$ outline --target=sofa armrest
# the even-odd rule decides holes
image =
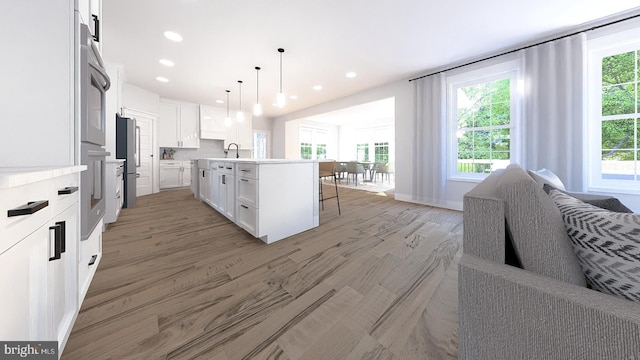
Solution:
[[[492,359],[637,359],[640,349],[640,304],[567,283],[562,282],[513,267],[489,261],[469,254],[464,254],[459,265],[459,359]]]

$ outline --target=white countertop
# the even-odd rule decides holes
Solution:
[[[252,164],[268,164],[291,163],[317,163],[319,160],[312,160],[290,159],[262,159],[240,158],[204,158],[199,160],[215,161],[226,162],[245,163]]]
[[[83,171],[87,169],[86,165],[78,165],[80,166],[57,167],[0,167],[0,189],[5,189],[28,184],[53,178]]]

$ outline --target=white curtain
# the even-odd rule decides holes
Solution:
[[[413,142],[414,146],[412,176],[412,200],[419,203],[440,206],[446,206],[447,201],[445,197],[446,177],[446,99],[444,86],[445,82],[443,73],[412,81],[414,117],[413,122],[414,137]]]
[[[583,149],[586,130],[584,125],[586,84],[585,76],[586,66],[586,35],[582,33],[574,36],[541,45],[524,50],[524,76],[525,80],[522,136],[524,143],[523,152],[523,166],[532,169],[546,168],[557,174],[569,190],[578,191],[585,191]]]

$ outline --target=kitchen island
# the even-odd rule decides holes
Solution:
[[[268,244],[319,226],[318,188],[319,182],[317,161],[308,160],[207,158],[198,160],[199,200],[208,204],[252,235]]]

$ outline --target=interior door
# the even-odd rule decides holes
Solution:
[[[129,109],[124,109],[125,116],[135,118],[136,122],[136,127],[135,132],[137,151],[137,160],[136,171],[137,175],[136,190],[136,195],[141,196],[153,193],[154,173],[154,168],[155,164],[153,160],[153,128],[155,119],[154,115],[149,114],[142,112]]]

